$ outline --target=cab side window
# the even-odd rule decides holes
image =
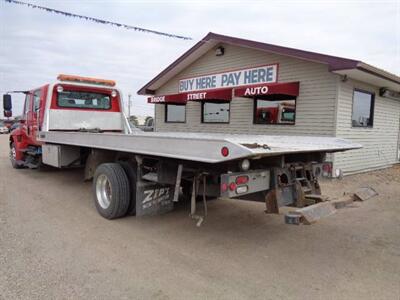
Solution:
[[[24,115],[25,115],[30,111],[31,101],[30,103],[31,95],[32,94],[27,93],[29,94],[26,94],[25,102],[24,111]]]
[[[33,105],[34,112],[37,112],[39,110],[40,106],[41,90],[36,90],[33,95],[33,101],[34,107]]]

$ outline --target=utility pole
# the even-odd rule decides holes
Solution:
[[[131,94],[128,94],[128,118],[130,118],[131,114]]]

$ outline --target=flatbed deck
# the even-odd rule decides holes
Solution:
[[[297,136],[267,135],[217,134],[211,133],[157,132],[149,132],[135,131],[131,134],[111,133],[69,132],[53,131],[41,131],[38,140],[46,143],[70,145],[140,154],[209,163],[215,163],[243,158],[272,156],[276,156],[284,154],[314,152],[335,152],[361,148],[362,146],[347,140],[331,137]],[[225,158],[221,153],[221,147],[228,147],[229,155]]]

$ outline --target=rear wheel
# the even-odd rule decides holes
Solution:
[[[125,172],[127,176],[129,181],[130,193],[130,202],[127,213],[128,216],[132,216],[136,214],[136,191],[137,171],[137,165],[128,161],[119,161],[120,166],[121,165]]]
[[[123,217],[127,213],[130,201],[130,190],[128,177],[121,165],[114,163],[104,163],[97,168],[93,179],[93,191],[96,208],[100,215],[108,219],[113,219]]]
[[[10,148],[10,160],[13,168],[18,169],[22,168],[22,167],[17,161],[17,150],[14,143],[11,143]]]

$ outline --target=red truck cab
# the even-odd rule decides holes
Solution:
[[[115,87],[115,81],[68,75],[58,75],[57,82],[24,92],[26,95],[22,119],[20,120],[21,126],[13,131],[10,137],[10,155],[12,159],[13,166],[17,168],[22,166],[35,167],[40,165],[41,143],[38,139],[39,131],[81,131],[110,132],[123,132],[125,119],[122,110],[121,94]]]
[[[295,120],[295,101],[284,101],[280,102],[278,101],[269,103],[269,106],[261,107],[257,108],[255,115],[255,119],[256,123],[261,124],[294,124]]]

